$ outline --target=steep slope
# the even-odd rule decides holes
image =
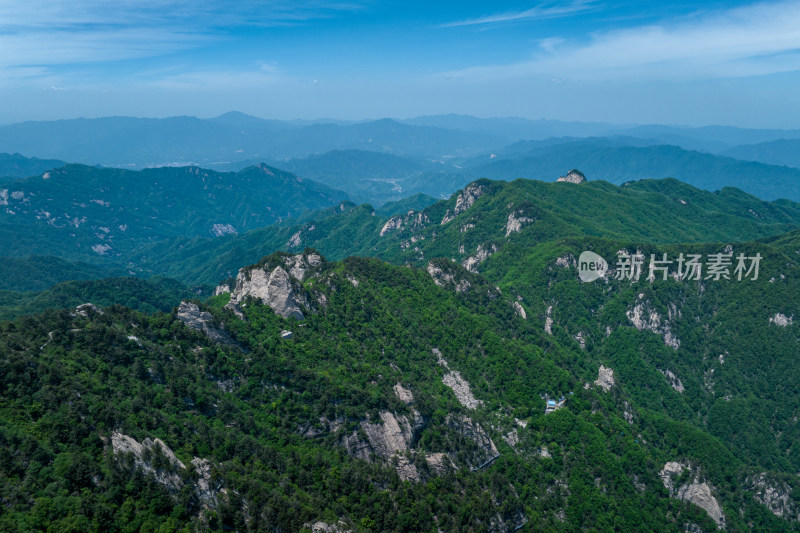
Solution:
[[[127,254],[142,244],[174,236],[220,236],[244,231],[299,215],[307,210],[325,207],[347,198],[344,193],[264,165],[248,168],[236,173],[220,173],[193,167],[146,169],[140,172],[75,165],[68,165],[41,175],[17,180],[0,186],[0,204],[4,208],[0,215],[0,256],[19,256],[46,252],[59,257],[86,260],[106,259],[124,263]]]
[[[481,531],[602,529],[676,531],[797,530],[795,423],[791,421],[800,397],[794,388],[796,325],[769,323],[770,315],[800,313],[797,259],[776,246],[754,243],[736,244],[734,251],[765,256],[760,277],[746,282],[614,280],[581,284],[571,258],[588,247],[610,258],[626,243],[581,237],[526,248],[521,256],[501,249],[486,260],[487,272],[505,273],[500,287],[444,258],[417,269],[357,257],[330,264],[311,249],[297,255],[276,254],[240,271],[236,280],[222,285],[207,305],[187,303],[173,314],[148,317],[119,307],[53,312],[0,326],[2,492],[4,528],[103,528],[122,521],[134,528],[263,529],[290,531],[334,526],[348,531]],[[281,294],[262,297],[259,279],[284,278]],[[680,248],[637,244],[645,252],[674,254]],[[302,312],[303,322],[281,312],[289,302]],[[677,349],[664,343],[666,326],[680,341]],[[725,244],[693,246],[692,251],[709,254]],[[37,476],[25,476],[33,463]]]
[[[621,186],[595,181],[578,184],[518,180],[508,183],[480,179],[447,200],[438,202],[422,210],[386,218],[380,216],[368,205],[356,206],[344,203],[335,208],[311,215],[300,225],[263,228],[227,240],[185,239],[153,244],[133,261],[145,271],[167,275],[191,284],[210,283],[232,275],[241,263],[257,261],[261,255],[277,250],[300,250],[310,245],[335,260],[354,255],[374,256],[399,264],[408,262],[421,266],[432,257],[450,257],[460,262],[473,261],[507,245],[530,246],[538,243],[574,235],[602,235],[619,239],[663,243],[717,241],[744,241],[783,233],[800,226],[800,206],[792,202],[765,202],[730,187],[711,194],[674,180],[648,180]]]

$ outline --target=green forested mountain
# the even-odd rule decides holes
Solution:
[[[299,215],[307,210],[325,207],[345,199],[347,194],[265,165],[250,167],[235,173],[222,173],[191,167],[146,169],[139,172],[117,169],[69,165],[39,175],[13,181],[0,186],[0,256],[15,257],[46,253],[60,258],[109,263],[108,258],[124,262],[127,254],[146,243],[177,236],[218,236],[245,231]]]
[[[138,261],[148,269],[184,271],[184,279],[219,281],[215,297],[184,301],[170,312],[147,315],[117,305],[72,307],[0,323],[0,530],[323,531],[795,531],[800,529],[800,454],[794,444],[800,439],[796,317],[800,317],[800,206],[789,201],[765,202],[732,188],[710,193],[673,180],[646,180],[618,186],[598,181],[578,184],[479,180],[445,201],[385,219],[369,206],[343,203],[293,225],[273,226],[215,240],[179,238],[152,244]],[[580,281],[578,259],[586,249],[606,258],[613,270],[590,284]],[[697,254],[704,259],[700,280],[675,277],[679,254]],[[643,275],[628,280],[615,275],[625,254],[645,257]],[[759,270],[736,280],[736,256],[759,259]],[[649,261],[671,257],[668,276],[647,278]],[[726,276],[713,276],[713,254],[731,257]]]
[[[86,302],[92,302],[102,307],[118,303],[132,309],[148,313],[171,310],[175,303],[184,298],[201,297],[204,292],[200,289],[191,290],[179,282],[165,278],[156,277],[146,280],[128,276],[106,278],[97,280],[67,281],[56,284],[45,290],[28,292],[0,290],[0,321],[38,313],[50,309],[73,308]]]
[[[26,157],[18,153],[11,154],[5,153],[0,153],[0,179],[9,178],[20,178],[43,173],[43,172],[63,166],[65,162],[59,160],[49,159],[42,159]]]
[[[146,272],[167,275],[190,284],[211,283],[230,276],[244,263],[256,262],[263,254],[276,250],[297,251],[311,245],[332,259],[342,259],[350,255],[374,256],[399,264],[409,262],[419,265],[434,257],[450,257],[462,262],[478,253],[477,248],[516,242],[523,246],[575,235],[597,236],[662,243],[751,240],[784,233],[800,226],[800,205],[787,201],[765,202],[731,187],[712,194],[674,180],[648,180],[617,186],[602,181],[590,181],[579,185],[523,180],[508,182],[480,180],[461,192],[411,215],[406,211],[390,219],[380,216],[371,206],[343,203],[337,207],[308,215],[299,225],[273,226],[222,239],[177,239],[152,244],[132,261]],[[527,219],[519,225],[525,232],[508,231],[509,221]]]
[[[569,168],[580,168],[590,179],[599,179],[618,184],[633,180],[648,179],[675,178],[699,188],[712,191],[731,185],[765,200],[784,198],[800,201],[800,170],[774,164],[766,164],[754,158],[746,157],[739,159],[689,150],[671,145],[634,146],[617,144],[613,139],[581,139],[558,143],[551,141],[528,144],[533,145],[529,151],[520,154],[512,145],[511,154],[505,157],[501,151],[497,157],[484,156],[484,162],[466,168],[465,172],[474,178],[483,177],[496,179],[525,178],[549,180],[561,175]]]

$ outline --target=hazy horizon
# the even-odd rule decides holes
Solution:
[[[495,4],[490,8],[479,2],[450,4],[351,2],[224,2],[173,0],[108,3],[95,0],[52,2],[11,0],[0,5],[0,97],[7,103],[0,112],[0,123],[114,116],[161,117],[186,115],[211,118],[234,109],[253,116],[283,120],[327,118],[357,120],[451,114],[624,124],[727,125],[751,128],[797,128],[800,102],[795,94],[800,78],[800,4],[788,1],[747,2],[617,2],[610,6],[593,0]]]

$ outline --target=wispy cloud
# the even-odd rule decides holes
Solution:
[[[538,19],[547,19],[564,17],[591,10],[597,8],[597,3],[593,0],[573,0],[575,1],[560,4],[546,3],[540,4],[532,8],[526,10],[511,12],[498,13],[482,17],[457,21],[443,24],[439,27],[454,27],[484,25],[495,24],[514,21]]]
[[[114,61],[163,55],[226,38],[231,32],[244,27],[286,26],[331,17],[338,13],[360,9],[356,3],[326,3],[321,0],[225,1],[201,0],[48,0],[3,0],[0,4],[0,81],[19,77],[27,68]]]
[[[518,64],[479,66],[443,74],[447,77],[479,79],[498,79],[523,76],[555,76],[570,80],[601,79],[694,79],[750,76],[800,70],[800,4],[794,0],[774,3],[761,3],[739,8],[706,13],[678,20],[595,34],[585,44],[568,40],[549,40],[542,42],[530,60]]]

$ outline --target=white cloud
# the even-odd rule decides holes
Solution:
[[[25,68],[103,62],[159,56],[182,50],[227,37],[229,31],[244,27],[289,25],[332,16],[339,12],[357,10],[358,6],[351,3],[324,3],[319,0],[292,1],[278,0],[267,2],[252,0],[114,0],[2,0],[0,4],[0,81],[20,79]]]
[[[694,79],[751,76],[800,70],[800,2],[786,2],[754,4],[746,7],[706,13],[701,15],[662,23],[594,34],[587,43],[551,40],[543,41],[530,60],[512,65],[479,66],[443,74],[449,78],[481,80],[513,78],[523,76],[554,76],[571,80],[604,79],[622,80],[631,79]]]
[[[565,4],[543,3],[529,9],[521,11],[500,13],[478,18],[463,20],[444,24],[440,27],[455,27],[494,24],[513,21],[537,19],[546,19],[563,17],[587,11],[595,8],[596,4],[595,0],[575,0]]]

